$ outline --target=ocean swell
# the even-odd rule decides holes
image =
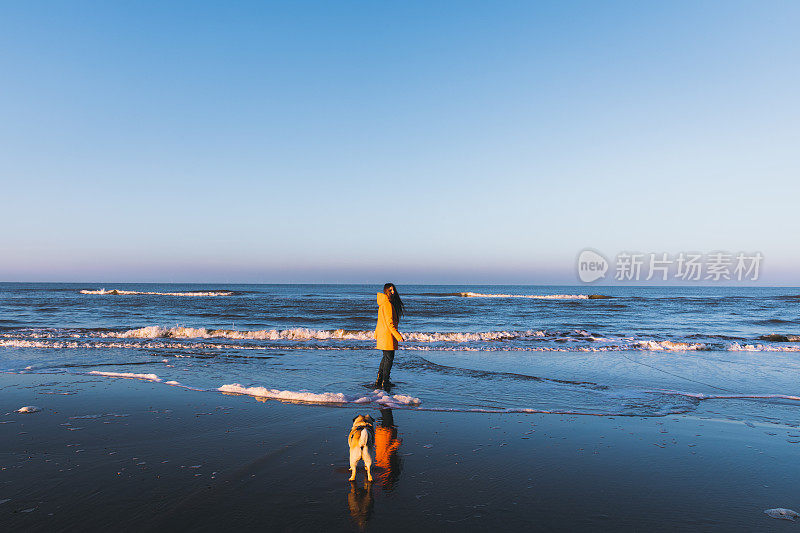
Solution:
[[[357,330],[321,330],[305,328],[278,330],[219,330],[203,328],[149,326],[123,331],[87,330],[24,330],[0,334],[0,347],[17,348],[65,349],[96,348],[203,350],[223,351],[234,350],[361,350],[374,348],[373,332]],[[467,351],[592,352],[642,351],[663,352],[683,352],[716,350],[762,352],[800,352],[800,345],[794,336],[769,337],[772,343],[738,341],[721,343],[718,337],[703,342],[678,339],[638,339],[633,336],[601,336],[581,330],[554,332],[535,330],[511,331],[457,332],[405,332],[401,349],[408,351]]]

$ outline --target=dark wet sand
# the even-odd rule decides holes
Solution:
[[[762,513],[768,507],[800,508],[796,484],[800,474],[800,430],[778,426],[748,426],[740,422],[683,416],[659,418],[590,417],[528,414],[498,415],[395,410],[392,414],[400,447],[387,455],[389,468],[370,487],[360,470],[357,485],[348,483],[346,438],[353,415],[366,410],[379,420],[380,411],[259,402],[253,398],[192,391],[134,380],[52,375],[0,375],[0,531],[196,530],[207,531],[247,527],[265,531],[482,531],[498,528],[505,530],[717,530],[721,531],[792,530],[797,524],[771,519]],[[11,411],[31,403],[45,408],[37,414],[18,414]]]

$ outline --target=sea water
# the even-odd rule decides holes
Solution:
[[[542,412],[621,416],[661,416],[684,413],[794,426],[800,424],[800,288],[688,287],[652,288],[647,287],[399,285],[407,311],[399,326],[406,340],[396,355],[392,378],[396,386],[389,394],[365,386],[375,379],[381,354],[374,347],[377,285],[300,285],[88,284],[0,283],[0,370],[11,373],[85,374],[97,379],[140,379],[212,394],[233,393],[285,401],[299,401],[331,406],[363,405],[412,409],[493,412]]]

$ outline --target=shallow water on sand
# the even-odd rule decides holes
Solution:
[[[447,411],[546,412],[604,415],[659,416],[708,409],[728,418],[792,425],[800,424],[800,288],[680,288],[484,286],[400,286],[408,312],[400,327],[407,339],[396,356],[392,379],[398,385],[387,395],[364,386],[375,378],[379,357],[372,340],[378,287],[363,285],[193,285],[119,284],[104,287],[88,284],[0,284],[0,370],[17,373],[89,373],[110,378],[123,376],[200,390],[223,390],[283,400]],[[609,298],[589,298],[596,293]]]

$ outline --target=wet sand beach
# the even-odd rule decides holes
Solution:
[[[59,375],[1,375],[1,390],[0,524],[5,531],[130,530],[190,529],[205,531],[244,527],[273,531],[397,531],[410,530],[479,531],[497,527],[540,530],[782,530],[793,523],[771,519],[762,512],[771,507],[800,508],[796,491],[800,430],[785,426],[748,424],[719,418],[712,412],[654,418],[433,412],[325,407],[257,401],[251,397],[196,392],[138,380]],[[366,485],[362,469],[355,484],[348,483],[346,438],[353,415],[363,411],[372,414],[381,433],[376,481]],[[43,411],[26,415],[12,412],[24,405],[38,405]]]

